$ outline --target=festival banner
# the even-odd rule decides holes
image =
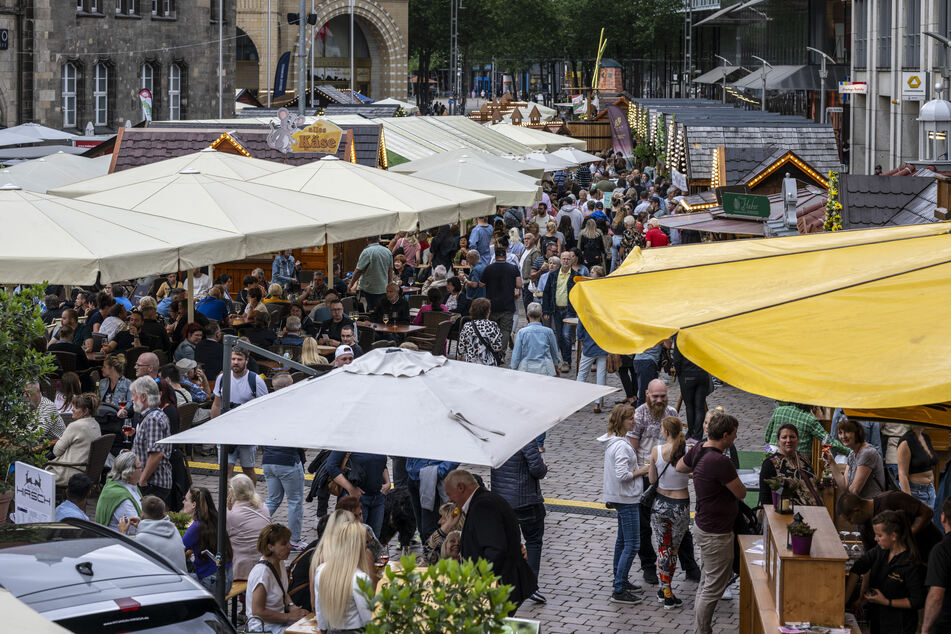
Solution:
[[[273,99],[285,95],[288,76],[290,60],[290,52],[285,52],[279,59],[275,73],[273,93]]]
[[[142,108],[142,115],[144,120],[148,122],[152,122],[152,103],[153,101],[151,92],[147,89],[142,88],[138,93],[138,95]]]
[[[583,94],[577,95],[571,95],[571,101],[573,109],[573,113],[577,115],[582,115],[586,114],[587,106],[585,98]]]
[[[620,107],[610,104],[607,108],[608,117],[611,123],[612,146],[615,151],[626,157],[631,156],[633,152],[633,140],[627,118],[624,112]]]

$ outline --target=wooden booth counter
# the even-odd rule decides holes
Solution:
[[[845,623],[845,584],[847,555],[826,507],[794,507],[806,523],[815,528],[810,555],[794,555],[787,545],[787,525],[793,521],[793,515],[778,514],[770,506],[764,509],[764,536],[740,536],[740,634],[755,634],[776,632],[781,624],[789,622],[807,622],[828,627],[843,627]],[[762,539],[763,551],[754,553],[746,552]]]

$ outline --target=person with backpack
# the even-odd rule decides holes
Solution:
[[[259,376],[252,373],[248,370],[249,355],[244,349],[234,348],[231,354],[231,379],[229,408],[233,409],[253,399],[267,394],[268,390],[264,380]],[[252,481],[256,481],[256,474],[254,470],[255,462],[256,446],[234,446],[228,456],[228,479],[230,480],[236,463],[240,465],[243,471]],[[216,378],[214,390],[214,399],[211,410],[211,419],[219,416],[222,412],[221,394],[223,373]]]
[[[289,625],[306,616],[306,610],[293,604],[287,592],[289,584],[287,573],[284,563],[290,552],[290,529],[279,524],[269,524],[261,532],[256,545],[261,557],[248,574],[246,610],[248,632],[270,632],[274,634],[282,634]]]

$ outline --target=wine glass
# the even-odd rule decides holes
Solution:
[[[390,317],[388,313],[384,313],[383,318],[382,316],[383,324],[386,325],[390,322],[389,321]]]
[[[352,322],[356,323],[359,318],[359,314],[357,311],[354,311],[350,312],[349,317]]]

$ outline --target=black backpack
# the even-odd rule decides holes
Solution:
[[[581,235],[579,247],[580,245],[583,260],[586,264],[590,263],[593,265],[603,265],[603,241],[600,237],[591,238]]]
[[[310,567],[319,539],[308,544],[303,552],[298,555],[289,566],[290,574],[288,593],[293,603],[309,612],[313,612],[312,595],[310,591]]]
[[[126,438],[122,431],[123,419],[118,417],[118,407],[110,403],[101,403],[95,415],[95,420],[99,423],[101,435],[112,434],[116,435],[113,445],[109,452],[114,456],[118,456],[122,448]]]

